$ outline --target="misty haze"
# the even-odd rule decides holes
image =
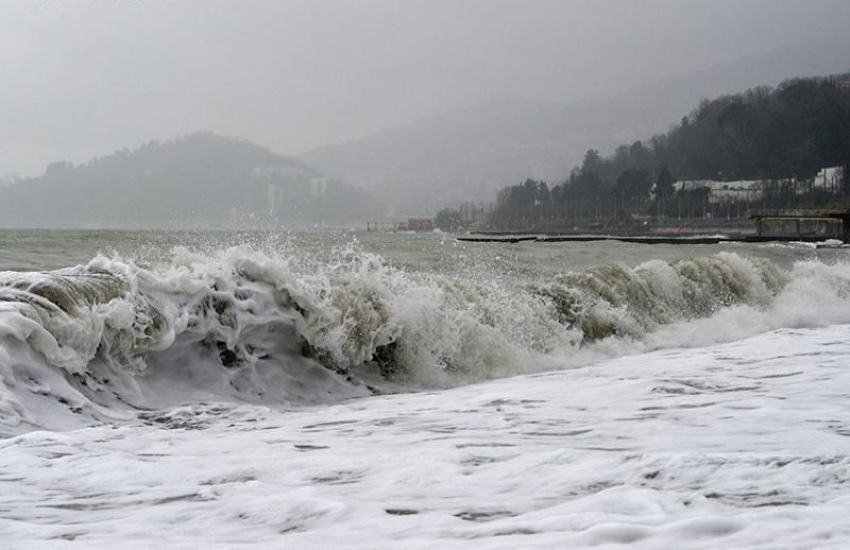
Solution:
[[[438,210],[467,202],[492,203],[498,189],[532,178],[554,185],[565,180],[590,148],[610,155],[618,145],[651,138],[689,114],[703,100],[798,78],[845,73],[850,45],[841,22],[848,8],[841,2],[694,2],[657,1],[645,3],[540,1],[530,8],[521,2],[414,2],[404,6],[391,2],[243,2],[237,7],[225,2],[166,2],[103,3],[93,2],[6,2],[2,21],[4,41],[3,137],[0,159],[2,226],[28,227],[149,226],[167,221],[175,226],[215,225],[236,220],[262,220],[275,226],[344,225],[365,221],[433,217]],[[275,193],[257,181],[256,174],[277,164],[267,153],[300,160],[308,176],[284,185],[303,197],[284,210],[273,205]],[[142,156],[144,144],[180,142],[201,131],[235,139],[232,152],[210,143],[177,160]],[[204,165],[232,160],[233,167],[224,180],[204,188]],[[330,178],[341,192],[340,197],[318,197],[316,178]],[[244,157],[244,142],[258,145],[253,165]],[[111,199],[116,192],[131,204],[146,204],[142,212]],[[117,166],[121,153],[132,155],[133,166]],[[348,197],[357,194],[358,216]],[[226,186],[242,197],[232,201]],[[158,174],[139,180],[139,171]],[[91,166],[109,160],[110,168]],[[76,196],[69,205],[63,194]]]
[[[850,6],[845,0],[21,0],[0,0],[0,547],[7,548],[503,548],[850,548],[846,403],[850,376]]]

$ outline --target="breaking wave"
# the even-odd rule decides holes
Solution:
[[[766,260],[728,253],[669,262],[655,260],[633,267],[615,263],[531,283],[403,271],[351,244],[324,261],[237,246],[208,256],[177,248],[169,264],[146,267],[117,257],[98,256],[85,265],[48,273],[0,272],[0,427],[61,424],[70,411],[82,419],[132,416],[134,411],[190,402],[228,400],[280,404],[323,403],[385,390],[448,386],[471,381],[585,364],[596,359],[662,347],[705,345],[782,327],[814,326],[850,322],[850,265],[803,261],[786,270]]]

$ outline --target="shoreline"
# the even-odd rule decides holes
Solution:
[[[467,242],[499,242],[504,243],[537,242],[547,243],[552,242],[578,242],[611,241],[640,244],[709,244],[734,243],[798,242],[813,243],[827,243],[831,241],[846,243],[840,240],[826,236],[769,236],[747,235],[704,235],[653,236],[645,235],[641,236],[613,235],[590,235],[586,234],[564,235],[527,234],[508,235],[484,234],[474,234],[458,236],[456,240]]]

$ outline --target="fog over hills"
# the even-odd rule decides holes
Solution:
[[[161,227],[218,228],[301,227],[328,223],[342,224],[364,220],[383,209],[368,192],[322,175],[296,158],[280,155],[249,141],[221,136],[208,132],[199,132],[166,142],[150,141],[133,150],[124,149],[77,165],[63,161],[50,164],[43,176],[18,180],[0,187],[0,227]]]
[[[774,86],[786,79],[846,72],[850,67],[850,42],[814,41],[803,46],[776,50],[705,70],[656,82],[608,97],[579,102],[550,102],[514,99],[486,103],[469,109],[452,111],[412,123],[391,128],[358,140],[317,148],[301,156],[307,164],[324,173],[378,192],[396,215],[426,215],[441,207],[467,200],[492,200],[497,189],[530,177],[556,182],[566,177],[588,149],[595,148],[606,154],[619,144],[647,138],[664,131],[696,107],[700,100],[759,86]]]

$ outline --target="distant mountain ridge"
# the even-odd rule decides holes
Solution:
[[[700,100],[763,85],[773,86],[789,78],[846,72],[850,67],[850,43],[814,42],[796,48],[773,51],[688,75],[671,78],[636,88],[606,99],[578,102],[552,102],[521,100],[506,100],[446,113],[386,130],[358,140],[314,149],[300,157],[308,164],[325,173],[378,192],[398,215],[422,215],[461,201],[491,197],[495,190],[531,177],[557,183],[566,178],[588,149],[611,150],[620,143],[647,138],[664,131],[693,109]]]
[[[198,227],[257,226],[286,226],[344,222],[369,218],[377,204],[369,193],[320,174],[296,158],[280,155],[246,140],[219,136],[210,132],[199,132],[166,142],[147,142],[133,151],[126,149],[76,165],[66,162],[56,162],[49,165],[43,176],[19,180],[0,189],[0,227],[97,227],[194,226]]]

